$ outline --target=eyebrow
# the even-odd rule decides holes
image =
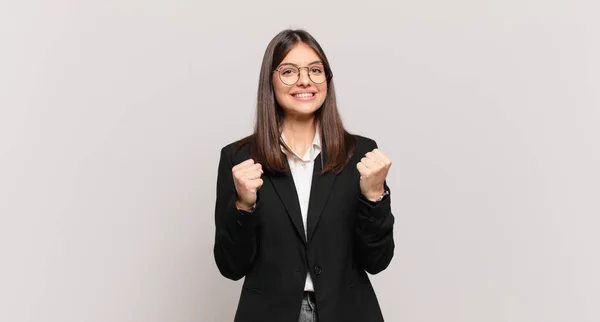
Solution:
[[[314,61],[306,65],[308,66],[316,64],[322,64],[324,63],[320,60],[316,60],[318,61]],[[287,65],[292,65],[297,67],[299,66],[295,64],[290,62],[285,62],[283,63],[282,63],[278,66]]]

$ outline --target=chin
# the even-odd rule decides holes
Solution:
[[[295,106],[289,111],[296,115],[306,115],[306,116],[314,114],[315,112],[319,110],[320,106],[321,105],[317,106],[311,105],[313,106]]]

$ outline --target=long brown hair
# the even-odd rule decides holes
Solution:
[[[303,43],[311,47],[322,60],[327,77],[327,94],[323,104],[315,113],[315,121],[319,126],[322,143],[322,151],[325,161],[322,167],[322,173],[333,171],[337,173],[341,171],[349,161],[356,147],[356,138],[345,130],[338,110],[330,65],[324,52],[316,40],[306,31],[299,29],[295,30],[287,29],[277,34],[268,45],[264,54],[260,73],[254,133],[236,143],[234,150],[238,149],[244,145],[249,144],[250,154],[254,161],[261,164],[265,172],[278,173],[287,173],[290,169],[281,148],[282,143],[281,138],[280,123],[284,116],[283,111],[275,99],[272,80],[272,72],[297,43]]]

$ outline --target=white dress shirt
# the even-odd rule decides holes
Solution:
[[[305,235],[307,234],[307,217],[314,165],[314,162],[316,158],[321,151],[321,141],[319,133],[319,128],[317,127],[313,141],[311,145],[307,150],[303,157],[294,152],[290,155],[287,151],[284,150],[287,156],[288,162],[297,192],[301,211]],[[308,272],[305,284],[305,291],[314,291],[314,287],[309,273]],[[289,147],[282,132],[281,138],[285,144]]]

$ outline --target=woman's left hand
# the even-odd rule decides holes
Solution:
[[[374,201],[378,199],[384,192],[384,182],[387,176],[388,171],[392,164],[391,159],[386,156],[386,155],[377,148],[372,151],[365,154],[365,155],[357,164],[357,168],[360,174],[360,188],[363,195],[369,200]]]

